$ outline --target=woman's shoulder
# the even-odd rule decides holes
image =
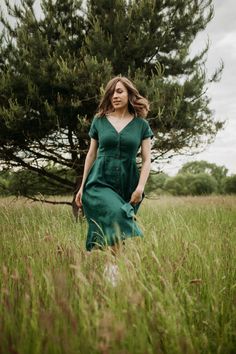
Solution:
[[[137,122],[140,126],[145,127],[149,126],[149,123],[147,119],[139,116],[135,117],[135,118]]]
[[[103,121],[104,120],[106,116],[104,115],[94,115],[93,120],[94,121],[98,121],[96,122],[100,121]]]
[[[106,116],[94,115],[92,119],[92,120],[91,124],[96,125],[103,121],[105,117]]]
[[[155,137],[154,136],[154,134],[151,128],[147,119],[142,117],[136,117],[137,124],[136,126],[139,131],[141,135],[141,138],[142,140],[150,137],[151,138]]]

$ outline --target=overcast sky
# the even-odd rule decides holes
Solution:
[[[215,11],[214,18],[208,25],[205,31],[200,33],[195,40],[192,46],[192,52],[195,53],[201,50],[205,45],[208,38],[210,41],[210,48],[208,53],[207,68],[209,74],[213,73],[219,65],[221,58],[225,66],[220,82],[209,86],[208,91],[208,95],[211,99],[210,108],[214,110],[215,118],[221,120],[226,120],[225,129],[218,133],[214,143],[207,147],[205,151],[195,156],[183,157],[175,158],[165,169],[166,172],[172,175],[176,173],[183,163],[194,160],[206,160],[215,163],[219,165],[223,165],[229,169],[229,174],[236,173],[236,83],[236,23],[235,19],[236,9],[236,0],[213,0]],[[12,0],[12,2],[20,3],[20,0]],[[0,0],[1,5],[4,0]]]
[[[210,43],[210,48],[208,53],[207,68],[209,74],[214,72],[214,69],[217,68],[221,59],[223,60],[225,67],[220,82],[212,84],[208,89],[208,95],[211,99],[210,108],[214,110],[215,118],[221,120],[226,120],[225,129],[218,133],[214,142],[203,152],[195,156],[176,158],[164,169],[168,174],[175,174],[182,164],[188,161],[197,160],[204,160],[215,163],[218,165],[223,165],[229,169],[229,174],[236,173],[236,23],[235,19],[236,11],[236,0],[213,0],[215,11],[214,17],[207,27],[205,31],[200,33],[195,40],[192,46],[192,50],[194,53],[203,47],[209,37]]]

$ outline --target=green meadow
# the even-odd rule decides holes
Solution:
[[[115,258],[108,250],[85,252],[86,222],[83,218],[76,224],[69,206],[34,203],[25,199],[0,198],[0,354],[22,354],[97,353],[141,354],[152,353],[161,354],[204,353],[236,353],[236,197],[163,197],[156,200],[145,199],[139,211],[138,221],[146,237],[129,239]],[[119,277],[116,287],[112,285],[103,274],[106,262],[116,263],[119,268]]]

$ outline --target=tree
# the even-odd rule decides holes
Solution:
[[[189,180],[191,180],[192,179],[190,175],[184,175],[178,174],[178,175],[171,177],[167,178],[164,184],[163,189],[167,192],[171,194],[176,196],[185,195],[185,196],[190,194],[189,187],[188,189],[189,184]]]
[[[235,174],[231,176],[227,176],[224,180],[223,187],[224,185],[224,192],[227,194],[236,194],[236,174]]]
[[[48,178],[40,175],[27,169],[23,170],[22,169],[17,171],[0,171],[0,195],[9,195],[24,196],[32,198],[37,195],[45,196],[46,195],[63,195],[71,193],[70,188],[65,185],[58,184],[56,181],[53,185],[52,181],[48,182]],[[45,168],[47,172],[55,174],[63,178],[68,178],[72,180],[76,177],[72,169],[61,169],[53,167],[48,166]]]
[[[157,1],[145,0],[134,1],[118,0],[89,0],[84,6],[80,0],[41,0],[42,15],[37,17],[34,10],[34,0],[23,0],[20,5],[10,5],[10,0],[5,0],[9,15],[13,16],[16,22],[13,26],[2,14],[1,21],[4,27],[0,40],[0,141],[0,159],[3,166],[26,168],[46,177],[54,183],[68,185],[75,194],[81,180],[84,161],[88,147],[88,129],[105,83],[114,75],[126,75],[133,79],[141,92],[149,97],[151,104],[151,112],[148,118],[157,137],[153,146],[153,160],[183,152],[187,149],[198,149],[204,141],[211,142],[224,123],[215,121],[208,106],[209,98],[206,94],[207,83],[218,81],[222,66],[218,68],[211,78],[206,78],[205,63],[208,45],[198,54],[190,59],[189,52],[190,46],[198,32],[204,29],[213,16],[212,0],[161,0]],[[59,176],[45,168],[49,162],[61,167],[73,169],[78,177],[76,181]]]
[[[178,172],[178,174],[187,174],[185,173],[197,175],[198,174],[207,174],[210,176],[214,177],[214,178],[217,183],[217,192],[222,193],[223,191],[223,182],[228,172],[228,169],[224,166],[219,166],[213,163],[210,163],[206,161],[200,160],[202,161],[192,161],[185,164],[182,167]]]
[[[215,122],[212,117],[212,113],[208,108],[209,99],[205,93],[206,84],[218,80],[222,67],[217,70],[211,78],[207,79],[205,69],[205,62],[208,45],[199,54],[192,58],[189,57],[189,48],[197,33],[204,29],[213,16],[213,10],[212,1],[204,1],[166,0],[154,1],[147,0],[131,1],[115,0],[111,1],[101,0],[89,0],[88,5],[88,13],[89,25],[86,40],[89,53],[96,56],[101,60],[105,54],[112,62],[114,73],[122,73],[130,75],[138,85],[141,91],[151,99],[152,109],[149,119],[152,126],[156,133],[155,151],[152,158],[158,159],[191,149],[199,148],[204,140],[210,142],[222,126],[222,122]]]
[[[201,173],[193,175],[192,176],[192,180],[189,185],[189,190],[191,195],[209,195],[217,191],[217,183],[214,177],[209,175],[205,173]]]
[[[9,196],[11,193],[9,186],[9,178],[11,174],[10,171],[7,171],[4,170],[0,171],[0,196]]]
[[[173,177],[169,177],[166,181],[164,185],[164,190],[174,195],[194,195],[192,196],[201,195],[208,195],[213,193],[217,191],[217,183],[214,177],[209,175],[205,173],[192,174],[188,173],[189,174],[181,174],[180,173]]]
[[[148,194],[154,192],[152,193],[158,194],[163,193],[163,187],[166,180],[169,176],[165,173],[161,172],[159,173],[151,173],[148,180],[147,184],[145,188],[145,192]]]
[[[83,16],[78,12],[81,8],[80,2],[71,0],[63,1],[41,1],[43,16],[40,20],[36,18],[33,7],[34,0],[22,1],[22,5],[12,7],[6,2],[9,12],[13,14],[18,21],[14,28],[3,17],[2,19],[5,29],[1,39],[0,70],[1,79],[0,88],[1,107],[0,112],[0,137],[1,141],[0,158],[4,166],[24,168],[48,178],[52,185],[58,184],[69,186],[72,192],[76,190],[76,181],[62,177],[45,169],[49,162],[61,167],[73,169],[80,178],[88,144],[87,130],[90,123],[85,114],[91,115],[97,105],[100,85],[111,76],[111,65],[105,60],[98,62],[96,58],[84,53],[83,48],[85,26]]]

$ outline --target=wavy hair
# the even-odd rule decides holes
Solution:
[[[100,101],[96,115],[96,116],[100,117],[110,113],[115,110],[112,105],[111,100],[115,90],[116,85],[119,81],[125,86],[128,92],[128,109],[130,113],[140,117],[145,118],[149,111],[149,102],[145,97],[141,96],[137,89],[131,81],[127,78],[123,76],[116,76],[109,81],[106,86],[104,94]]]

